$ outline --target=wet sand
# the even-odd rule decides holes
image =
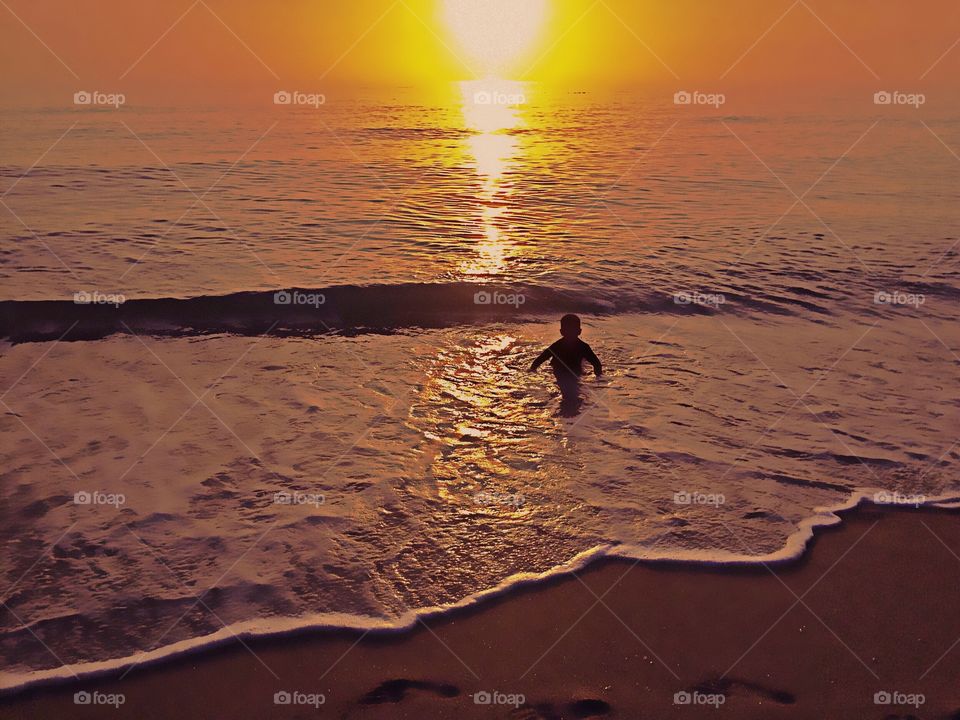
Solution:
[[[427,620],[412,631],[392,634],[320,633],[234,644],[133,671],[120,681],[117,676],[30,690],[0,700],[2,718],[235,718],[246,717],[299,718],[699,718],[957,718],[960,709],[960,514],[953,511],[865,508],[845,512],[843,524],[820,530],[802,559],[770,567],[707,567],[691,564],[602,561],[577,574],[526,587],[463,612]],[[74,704],[77,691],[124,695],[121,707]],[[274,704],[277,692],[302,693],[293,705]]]

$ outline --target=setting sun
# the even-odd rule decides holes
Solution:
[[[495,75],[506,73],[516,69],[517,64],[534,50],[548,14],[547,0],[445,0],[443,7],[444,20],[456,42],[466,64],[482,74]]]

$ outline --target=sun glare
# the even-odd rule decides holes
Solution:
[[[471,68],[487,75],[505,75],[517,69],[518,64],[533,52],[547,17],[548,0],[444,0],[443,5],[444,20],[458,47],[458,53]]]
[[[503,80],[475,80],[460,82],[465,127],[473,132],[466,141],[467,149],[475,163],[477,172],[482,181],[482,189],[478,198],[480,205],[480,224],[485,238],[477,247],[477,255],[461,264],[460,271],[467,275],[479,276],[500,274],[506,268],[508,251],[513,246],[504,230],[503,217],[508,207],[511,192],[500,186],[510,166],[519,161],[520,147],[517,136],[510,131],[522,126],[523,121],[517,106],[525,102],[529,83]]]

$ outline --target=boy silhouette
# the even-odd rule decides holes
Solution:
[[[582,332],[579,316],[568,314],[561,317],[560,328],[562,337],[547,348],[533,361],[530,367],[531,372],[535,371],[549,359],[554,373],[563,391],[572,381],[576,381],[583,373],[582,364],[584,360],[592,365],[596,376],[602,375],[601,363],[588,344],[578,338]]]

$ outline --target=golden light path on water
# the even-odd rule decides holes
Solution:
[[[460,264],[459,272],[469,276],[497,275],[504,271],[508,251],[516,249],[505,230],[502,218],[509,208],[512,192],[503,182],[504,175],[511,166],[522,161],[520,144],[513,130],[523,126],[524,120],[518,108],[526,101],[527,83],[500,79],[466,81],[460,83],[461,105],[465,126],[472,133],[467,140],[467,148],[474,161],[482,183],[478,199],[481,210],[480,220],[484,238],[477,248],[477,256]]]
[[[441,352],[426,373],[428,379],[410,416],[414,424],[427,419],[431,430],[425,435],[432,445],[430,465],[437,495],[453,513],[451,535],[474,533],[473,527],[463,518],[522,517],[531,510],[512,501],[521,492],[531,493],[540,483],[536,470],[542,462],[542,447],[524,440],[531,420],[540,410],[533,395],[523,390],[524,373],[518,379],[515,366],[522,358],[523,348],[517,335],[506,332],[492,333],[487,329],[465,334],[461,344]],[[525,147],[515,131],[527,125],[521,109],[527,98],[527,83],[498,79],[459,82],[459,99],[464,128],[469,132],[463,143],[479,179],[474,199],[479,227],[469,258],[458,264],[458,273],[464,281],[493,280],[506,274],[512,261],[523,251],[510,227],[509,214],[515,200],[509,172],[525,161]]]

